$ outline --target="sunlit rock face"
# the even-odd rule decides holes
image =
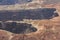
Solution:
[[[14,11],[1,11],[0,14],[0,21],[7,20],[17,20],[15,21],[26,19],[39,20],[47,19],[51,19],[58,16],[58,13],[55,13],[56,9],[54,8],[39,8],[41,9],[37,9],[25,10],[21,10],[13,12]]]
[[[25,3],[32,2],[32,0],[0,0],[0,5],[10,5],[17,4],[21,4]]]

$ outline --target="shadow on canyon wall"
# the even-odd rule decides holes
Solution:
[[[14,11],[0,11],[0,21],[7,20],[17,20],[15,21],[26,19],[38,20],[47,19],[51,19],[55,17],[59,16],[58,13],[57,13],[55,8],[39,8],[41,9],[37,9],[25,10],[21,10],[13,12]]]
[[[34,27],[30,24],[24,23],[20,23],[13,22],[9,23],[5,23],[6,26],[4,28],[0,22],[0,29],[4,30],[17,34],[24,34],[34,32],[38,31],[36,30],[38,29]]]
[[[9,5],[20,4],[31,2],[33,1],[31,0],[0,0],[0,5]]]

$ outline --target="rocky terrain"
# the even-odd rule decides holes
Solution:
[[[35,32],[24,34],[14,34],[4,30],[0,30],[0,40],[44,40],[42,39],[47,40],[60,40],[60,22],[58,21],[46,20],[34,20],[36,21],[31,20],[30,22],[28,20],[27,23],[30,23],[39,30],[35,31],[37,32]]]
[[[60,40],[60,3],[56,3],[56,4],[42,5],[43,8],[56,8],[59,15],[58,17],[53,18],[49,20],[23,20],[23,22],[29,23],[28,24],[32,24],[34,27],[38,29],[36,32],[28,33],[27,34],[16,34],[3,30],[0,29],[0,40]],[[21,9],[21,8],[18,7],[23,7],[22,9],[26,8],[25,9],[29,9],[30,8],[30,9],[39,8],[40,7],[40,4],[37,3],[30,4],[30,3],[27,4],[26,5],[24,4],[24,5],[21,4],[21,5],[17,4],[13,6],[13,5],[9,6],[6,7],[6,6],[4,6],[2,7],[2,6],[0,6],[0,10],[18,10]],[[29,4],[29,5],[28,5]],[[24,5],[25,5],[25,6]],[[26,5],[27,5],[27,6]]]
[[[32,24],[35,28],[39,29],[35,32],[24,34],[16,34],[9,32],[5,30],[1,30],[0,28],[0,40],[60,40],[60,18],[59,20],[60,17],[59,16],[52,19],[48,20],[24,20],[23,22],[30,24]]]

